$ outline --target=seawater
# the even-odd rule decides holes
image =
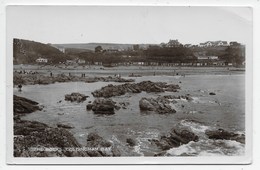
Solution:
[[[177,93],[170,92],[162,93],[148,93],[144,92],[137,94],[126,94],[123,96],[111,97],[115,102],[130,102],[126,109],[120,109],[113,115],[96,115],[91,111],[87,111],[86,106],[89,101],[95,101],[91,92],[109,84],[119,85],[123,83],[107,82],[98,82],[92,83],[76,82],[58,83],[46,85],[30,85],[24,86],[21,93],[14,87],[14,94],[31,99],[38,102],[44,106],[44,110],[25,115],[22,119],[39,121],[55,127],[57,123],[62,123],[74,126],[70,131],[83,146],[86,145],[86,138],[89,132],[96,132],[101,136],[119,146],[122,156],[152,156],[156,153],[161,152],[158,148],[150,143],[148,139],[157,139],[163,134],[165,134],[177,124],[188,127],[200,137],[199,142],[191,142],[177,148],[173,148],[167,151],[166,155],[171,156],[180,156],[231,155],[240,155],[244,154],[244,144],[235,141],[221,140],[209,140],[205,134],[205,130],[220,128],[245,134],[245,77],[242,73],[237,75],[189,75],[184,77],[176,76],[147,76],[135,78],[136,82],[148,80],[179,84],[181,88]],[[139,100],[143,97],[156,97],[160,95],[170,95],[179,95],[191,94],[193,100],[189,102],[185,100],[178,100],[178,103],[173,105],[178,112],[174,114],[159,114],[151,112],[140,112],[139,107]],[[81,103],[72,103],[64,100],[64,96],[73,92],[78,92],[89,96],[85,102]],[[130,137],[137,140],[138,145],[134,147],[128,147],[125,140]],[[209,95],[209,92],[217,93],[213,96]]]

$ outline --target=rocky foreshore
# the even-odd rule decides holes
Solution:
[[[189,143],[191,141],[197,142],[199,139],[199,137],[194,133],[188,129],[183,127],[174,127],[165,135],[163,135],[159,138],[161,139],[154,139],[150,140],[151,142],[152,143],[153,143],[163,151],[176,147],[179,147],[180,145]]]
[[[72,75],[59,74],[54,76],[55,75],[50,76],[39,74],[24,74],[14,73],[14,75],[13,79],[14,85],[20,85],[18,84],[26,85],[45,84],[43,85],[52,84],[58,82],[60,83],[65,82],[84,82],[88,83],[99,82],[134,82],[134,80],[132,79],[126,79],[119,77],[112,76],[104,77],[83,77]]]
[[[73,128],[72,126],[61,124],[62,123],[57,124],[57,127],[51,127],[43,123],[35,121],[22,120],[21,117],[22,114],[28,114],[40,109],[37,102],[18,96],[14,96],[14,136],[14,157],[77,157],[100,156],[120,156],[120,152],[111,142],[107,141],[98,135],[94,133],[89,133],[85,146],[83,146],[77,142],[77,141],[74,137],[67,129]]]
[[[158,139],[149,139],[150,143],[158,147],[161,151],[154,155],[155,156],[167,156],[166,151],[172,148],[175,148],[193,141],[194,142],[198,142],[200,139],[198,133],[197,135],[195,131],[193,131],[188,127],[177,125],[170,130],[170,131],[165,134],[161,135]],[[239,134],[229,131],[227,131],[223,129],[213,129],[211,130],[207,130],[206,129],[205,134],[209,139],[214,140],[229,140],[238,142],[242,144],[245,144],[245,135],[243,134]]]
[[[95,99],[95,101],[91,104],[89,104],[86,106],[87,110],[91,110],[96,114],[101,114],[108,115],[115,114],[115,110],[119,110],[121,107],[115,104],[117,103],[115,102],[114,101],[110,99],[106,99],[98,98],[99,99]]]
[[[171,103],[175,103],[172,101],[172,102],[167,99],[163,97],[157,97],[156,99],[154,98],[142,98],[139,102],[139,106],[141,111],[152,111],[156,112],[160,114],[171,113],[176,113],[176,111],[173,107],[172,109]]]
[[[83,95],[85,94],[77,93],[70,93],[72,94],[67,94],[65,95],[65,99],[66,101],[77,102],[79,103],[84,101],[90,96]]]
[[[144,82],[136,83],[127,83],[120,85],[114,85],[110,84],[107,86],[103,87],[100,89],[93,92],[92,93],[93,96],[96,97],[103,97],[107,98],[115,96],[119,96],[123,95],[127,93],[140,93],[143,91],[148,92],[146,93],[157,92],[163,92],[167,91],[172,92],[177,92],[178,89],[180,89],[179,85],[172,84],[168,84],[163,82],[159,82],[143,81]]]

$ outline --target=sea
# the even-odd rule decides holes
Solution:
[[[118,147],[122,156],[152,156],[162,151],[157,146],[150,142],[153,139],[158,139],[176,126],[179,125],[186,127],[199,136],[199,142],[190,142],[181,146],[167,150],[164,155],[167,156],[236,156],[245,154],[245,144],[230,140],[215,140],[209,139],[204,131],[222,128],[223,129],[245,135],[245,74],[236,74],[232,75],[196,75],[176,76],[151,76],[135,77],[135,82],[140,82],[149,80],[156,82],[166,82],[169,84],[179,84],[181,89],[177,92],[151,93],[144,92],[136,94],[128,93],[122,96],[111,97],[111,99],[117,103],[122,102],[129,103],[125,109],[121,108],[112,115],[96,115],[91,111],[86,111],[86,105],[96,99],[90,93],[109,84],[117,85],[123,83],[111,82],[96,82],[92,83],[78,82],[74,82],[58,83],[46,85],[24,85],[20,93],[17,88],[14,88],[14,94],[20,96],[36,101],[43,106],[43,110],[28,114],[22,117],[22,119],[42,122],[54,127],[59,123],[67,124],[75,127],[69,130],[81,145],[85,147],[87,140],[87,135],[92,132],[95,132]],[[150,97],[155,98],[159,96],[170,95],[174,95],[179,96],[188,94],[192,97],[192,101],[181,99],[171,106],[177,111],[176,113],[160,114],[153,112],[142,112],[139,108],[139,100],[143,97]],[[64,100],[64,96],[74,92],[78,92],[89,96],[86,101],[79,103],[73,103]],[[126,142],[127,137],[136,140],[137,145],[133,147],[128,146]],[[208,95],[212,91],[217,95]]]

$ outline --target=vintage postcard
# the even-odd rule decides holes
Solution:
[[[239,163],[244,164],[251,162],[251,143],[252,137],[251,116],[252,92],[251,88],[252,78],[252,7],[185,6],[25,6],[6,6],[7,44],[7,69],[8,99],[7,104],[8,112],[7,121],[9,133],[7,151],[9,163],[54,163],[115,164],[120,163],[175,164]]]

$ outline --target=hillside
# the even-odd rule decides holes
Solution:
[[[62,47],[68,49],[66,48],[77,49],[85,49],[94,51],[95,49],[95,47],[100,46],[104,49],[119,49],[123,50],[132,49],[134,44],[125,44],[109,43],[77,43],[73,44],[52,44],[52,46],[57,47]],[[150,45],[154,45],[152,44],[138,44],[140,48],[146,48]]]
[[[49,63],[58,63],[59,61],[63,61],[67,59],[69,57],[67,56],[56,48],[53,47],[49,45],[33,41],[26,40],[20,39],[13,39],[13,60],[14,64],[31,64],[35,63],[35,60],[40,57],[47,58]]]

